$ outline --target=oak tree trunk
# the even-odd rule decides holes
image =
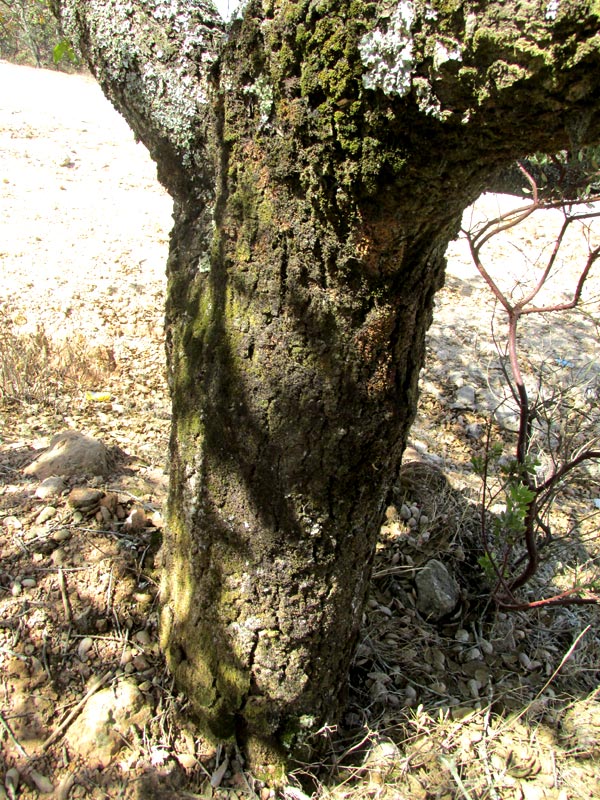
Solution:
[[[176,199],[168,268],[167,349],[173,405],[170,490],[161,597],[161,643],[178,687],[187,694],[205,730],[220,738],[236,737],[250,752],[255,766],[270,767],[338,715],[361,620],[376,540],[387,493],[397,473],[417,401],[417,383],[436,290],[443,284],[445,247],[458,231],[462,210],[484,189],[489,176],[521,154],[537,149],[553,151],[576,139],[580,144],[598,137],[598,2],[563,2],[560,8],[531,1],[357,3],[340,1],[251,3],[228,31],[210,4],[199,0],[56,1],[55,5],[113,103],[124,113],[157,162],[159,177]]]

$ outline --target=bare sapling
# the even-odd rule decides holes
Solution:
[[[473,465],[482,477],[483,491],[481,526],[484,554],[480,562],[492,580],[494,600],[503,608],[521,610],[542,606],[596,603],[600,598],[593,581],[575,585],[550,597],[529,601],[524,600],[516,593],[538,573],[543,545],[552,539],[551,508],[559,492],[577,470],[600,459],[597,412],[598,392],[584,370],[575,370],[570,362],[557,358],[560,368],[572,377],[561,385],[546,385],[555,373],[544,363],[538,373],[537,385],[532,391],[524,377],[523,345],[532,344],[527,334],[522,335],[519,326],[525,317],[536,315],[552,315],[575,309],[581,304],[585,284],[600,254],[600,246],[592,242],[590,221],[600,215],[597,203],[600,196],[590,195],[581,200],[547,199],[541,197],[534,178],[521,165],[520,169],[532,188],[530,201],[464,231],[474,264],[493,295],[507,324],[503,349],[494,336],[500,354],[503,377],[516,406],[518,423],[511,457],[503,455],[503,444],[493,444],[490,423],[483,456],[473,458]],[[521,282],[507,291],[484,262],[483,249],[500,234],[519,225],[536,213],[548,209],[560,209],[564,218],[548,254],[536,267],[532,282]],[[568,230],[577,224],[586,238],[587,256],[567,294],[548,296],[548,282],[554,270]],[[589,409],[571,401],[573,384],[587,381]],[[503,511],[492,518],[488,509],[501,496]],[[498,481],[493,482],[492,469]]]

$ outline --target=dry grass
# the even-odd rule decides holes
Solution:
[[[88,339],[79,333],[67,339],[53,338],[42,325],[38,325],[33,333],[20,333],[17,324],[5,316],[0,325],[0,401],[52,403],[63,394],[82,389],[96,389],[101,386],[115,367],[114,358],[109,348],[90,345]]]

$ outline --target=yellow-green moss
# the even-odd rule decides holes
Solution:
[[[464,4],[463,0],[427,0],[426,5],[443,14],[449,14],[459,10],[462,8]]]

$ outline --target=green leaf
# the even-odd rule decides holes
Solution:
[[[55,65],[59,64],[65,57],[72,63],[77,63],[77,57],[71,44],[67,39],[63,39],[53,48],[53,61]]]

